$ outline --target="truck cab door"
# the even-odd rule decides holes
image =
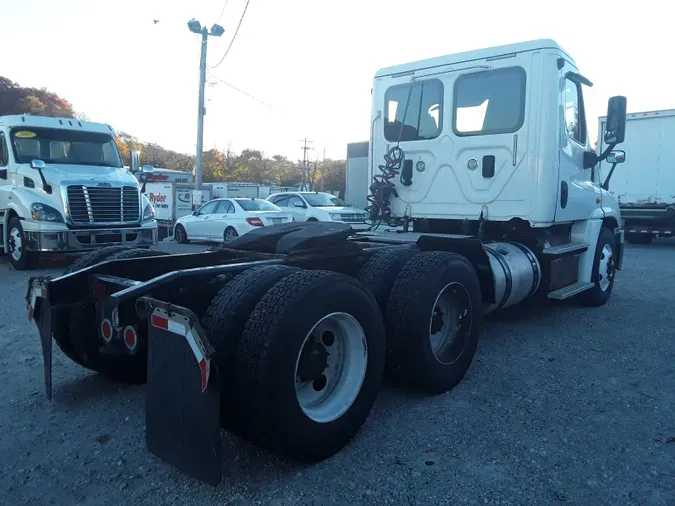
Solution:
[[[559,113],[559,146],[558,155],[559,159],[558,186],[555,217],[555,222],[566,222],[589,218],[600,205],[601,190],[592,180],[592,168],[584,168],[584,153],[591,150],[585,113],[582,84],[573,78],[571,74],[577,71],[567,63],[560,72]]]

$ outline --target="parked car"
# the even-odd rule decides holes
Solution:
[[[295,221],[334,221],[347,223],[357,230],[366,229],[370,226],[366,223],[367,215],[365,210],[350,206],[343,200],[329,193],[319,192],[284,192],[270,195],[267,200],[292,215]]]
[[[200,209],[178,219],[174,227],[174,237],[177,243],[186,244],[191,240],[202,241],[228,242],[258,227],[291,222],[293,218],[290,213],[285,212],[272,203],[263,199],[251,198],[218,198],[205,203]]]

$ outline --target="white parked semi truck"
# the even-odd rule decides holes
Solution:
[[[47,393],[51,397],[52,340],[76,363],[121,381],[147,383],[145,430],[149,450],[193,477],[214,484],[221,480],[221,427],[294,460],[315,461],[334,455],[356,435],[372,408],[386,370],[393,382],[433,394],[447,392],[460,382],[473,362],[483,314],[530,299],[577,299],[582,306],[601,306],[608,301],[624,253],[620,208],[595,169],[600,159],[622,161],[611,150],[624,139],[626,98],[610,98],[604,152],[597,156],[589,144],[583,97],[590,84],[567,53],[551,40],[541,40],[429,59],[384,69],[375,74],[372,97],[369,209],[373,230],[357,233],[347,223],[303,222],[261,227],[214,251],[177,255],[135,249],[82,258],[62,276],[31,278],[27,293],[28,312],[40,331]],[[401,232],[382,232],[378,225],[401,226]]]
[[[675,110],[660,110],[647,112],[632,113],[627,115],[626,139],[619,154],[626,160],[620,172],[612,178],[612,185],[609,190],[618,200],[627,242],[638,244],[648,244],[656,237],[675,237]],[[607,148],[602,136],[606,126],[607,117],[600,117],[599,121],[598,153]],[[605,160],[599,166],[600,173],[606,175],[612,167]]]
[[[133,153],[131,171],[123,166],[114,138],[115,131],[108,125],[63,118],[17,115],[0,117],[0,244],[15,268],[21,270],[33,268],[42,253],[70,253],[83,252],[111,245],[149,247],[157,242],[157,226],[152,205],[141,193],[141,188],[133,172],[152,172],[152,166],[138,167],[138,152]]]

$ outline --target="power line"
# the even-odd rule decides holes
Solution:
[[[225,85],[254,100],[283,114],[283,112],[274,106],[235,86],[214,75],[209,71],[209,76],[214,79]]]
[[[228,4],[229,0],[225,0],[225,1],[220,14],[216,21],[214,22],[217,24],[219,23],[223,15]]]
[[[243,11],[236,29],[233,37],[225,53],[219,62],[214,66],[208,66],[211,68],[215,68],[219,66],[224,60],[228,54],[236,38],[241,25],[247,10],[250,0],[247,0]]]

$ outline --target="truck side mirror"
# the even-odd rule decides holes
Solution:
[[[610,152],[606,160],[608,163],[615,164],[619,164],[624,162],[626,157],[625,151],[621,150],[617,150]]]
[[[46,165],[44,161],[39,159],[35,159],[33,160],[32,160],[30,165],[32,169],[41,170],[45,169]]]
[[[141,172],[145,174],[150,174],[154,173],[154,167],[151,165],[143,165],[141,168]]]
[[[137,150],[132,150],[130,156],[130,171],[133,173],[138,172],[140,164],[139,159],[140,161],[140,152]]]
[[[609,99],[608,104],[607,116],[604,137],[605,144],[613,144],[615,145],[623,142],[625,137],[627,102],[626,97],[622,96],[614,96]]]

